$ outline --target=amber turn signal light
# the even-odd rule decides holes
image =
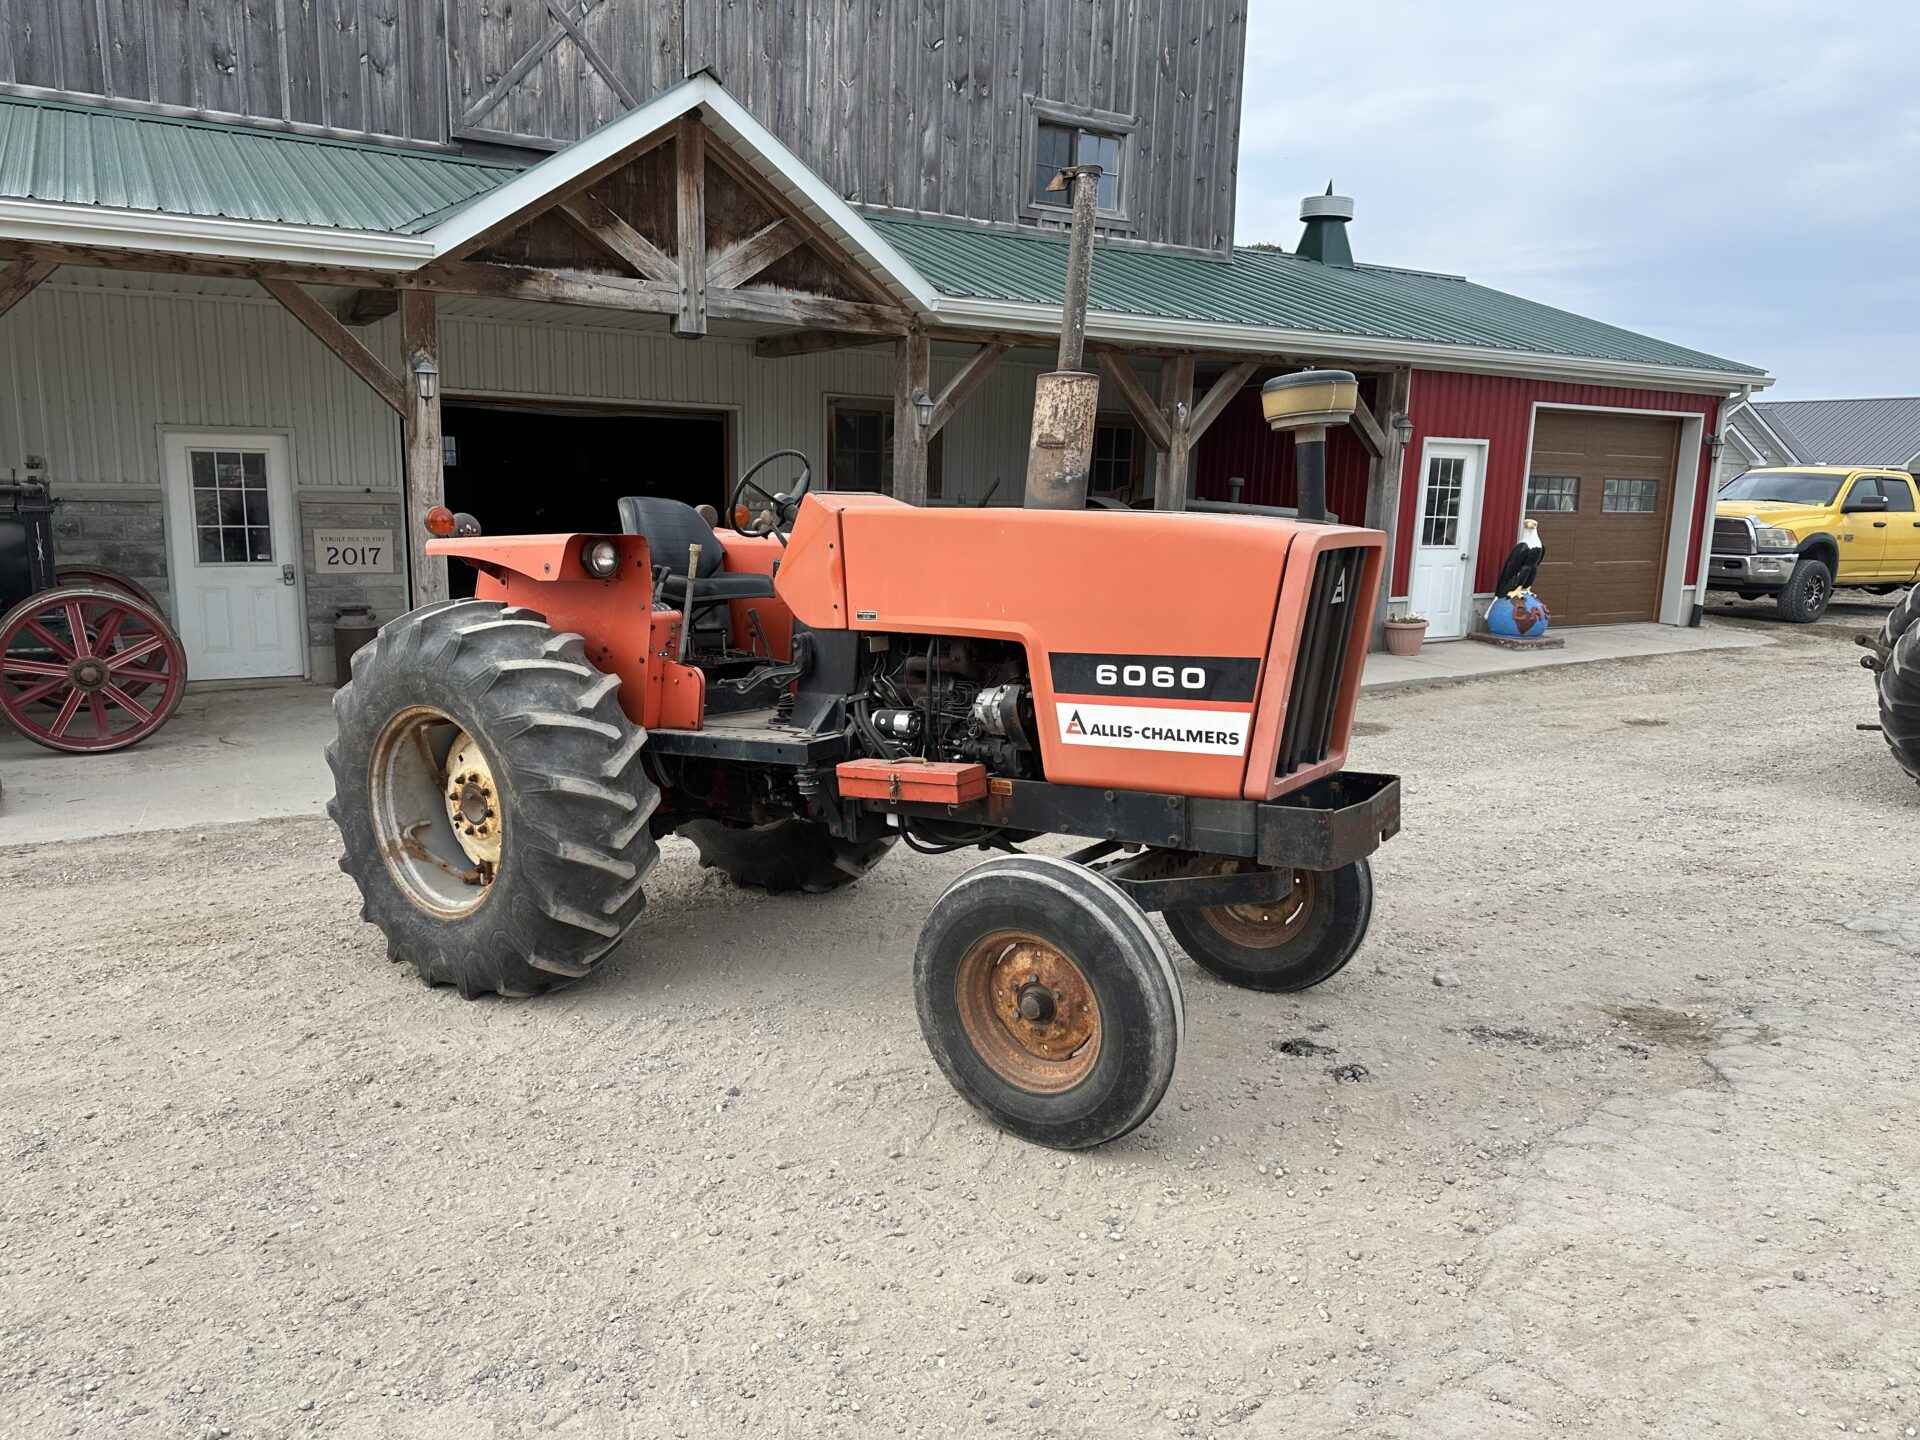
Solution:
[[[456,518],[453,512],[445,506],[435,506],[428,511],[423,520],[424,529],[432,536],[443,538],[452,536],[456,529]]]
[[[735,505],[733,513],[734,529],[742,532],[746,531],[751,521],[751,514],[747,505],[743,502]]]

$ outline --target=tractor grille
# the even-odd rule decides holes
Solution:
[[[1366,550],[1358,548],[1322,550],[1318,555],[1297,651],[1276,766],[1276,777],[1284,777],[1326,759],[1330,747],[1343,677],[1343,668],[1357,613],[1366,608],[1361,590]]]
[[[1713,535],[1713,554],[1748,555],[1755,553],[1752,529],[1745,519],[1728,517],[1715,519]]]

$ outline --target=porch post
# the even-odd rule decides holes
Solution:
[[[1373,627],[1372,648],[1378,649],[1384,646],[1384,624],[1391,595],[1405,448],[1398,422],[1410,412],[1411,368],[1402,367],[1393,371],[1385,395],[1376,390],[1376,399],[1381,401],[1380,423],[1385,435],[1384,453],[1374,458],[1370,465],[1366,525],[1382,530],[1386,536],[1385,557]]]
[[[913,505],[924,505],[928,498],[928,427],[922,423],[916,398],[927,400],[930,380],[930,344],[925,331],[915,328],[895,342],[896,356],[894,398],[892,497]]]
[[[1154,507],[1158,510],[1186,510],[1189,496],[1189,463],[1191,444],[1188,421],[1191,416],[1195,358],[1191,352],[1184,352],[1161,361],[1159,406],[1168,423],[1169,443],[1155,458]]]
[[[441,401],[436,372],[431,385],[423,383],[417,368],[424,359],[437,371],[439,350],[436,297],[430,290],[404,289],[401,298],[404,376],[409,407],[404,414],[406,521],[413,607],[449,598],[448,570],[445,558],[425,554],[427,511],[444,503]]]

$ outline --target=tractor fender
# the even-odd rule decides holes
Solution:
[[[424,548],[427,554],[465,560],[484,573],[500,578],[509,573],[539,582],[592,580],[581,562],[581,552],[587,541],[603,538],[616,538],[624,552],[638,546],[641,573],[648,573],[649,559],[644,538],[634,536],[604,536],[577,534],[445,537],[428,540]],[[623,553],[623,569],[631,558]]]

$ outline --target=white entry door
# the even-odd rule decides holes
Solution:
[[[1479,446],[1430,441],[1425,447],[1414,538],[1409,598],[1413,613],[1428,618],[1428,640],[1462,638],[1470,631],[1475,530],[1480,503],[1482,450]]]
[[[303,675],[302,602],[297,580],[299,540],[285,440],[271,435],[167,432],[164,436],[172,587],[178,624],[193,679],[230,679]]]

